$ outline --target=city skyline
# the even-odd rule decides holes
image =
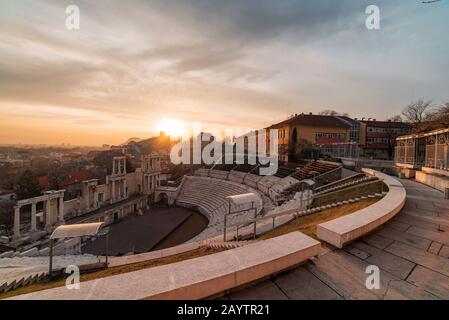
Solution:
[[[81,21],[79,30],[67,30],[65,24],[67,3],[52,1],[1,2],[0,25],[0,143],[96,145],[121,143],[132,137],[149,138],[174,121],[200,121],[211,128],[261,128],[284,119],[291,114],[314,112],[331,109],[357,117],[384,119],[397,114],[410,102],[422,98],[442,103],[447,101],[449,39],[440,35],[449,27],[447,19],[449,8],[447,0],[425,5],[418,1],[359,1],[324,1],[319,5],[311,1],[262,1],[252,2],[229,1],[132,1],[126,4],[113,0],[107,5],[78,0]],[[372,3],[380,6],[381,30],[367,30],[365,26],[365,8]]]

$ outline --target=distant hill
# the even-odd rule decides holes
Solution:
[[[127,145],[129,155],[130,154],[138,155],[141,154],[148,154],[154,151],[158,151],[158,152],[162,151],[169,152],[171,148],[176,142],[170,140],[169,136],[163,135],[152,137],[148,139],[143,139],[139,141],[130,141]]]
[[[142,139],[135,137],[131,137],[133,138],[130,138],[125,142],[119,145],[124,146],[125,146],[133,142],[136,143],[142,141]]]

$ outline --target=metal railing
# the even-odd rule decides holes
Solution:
[[[236,235],[235,240],[239,242],[239,236],[238,231],[243,227],[253,224],[253,228],[254,232],[253,237],[255,240],[257,229],[257,223],[264,220],[272,219],[272,226],[271,230],[275,230],[275,220],[276,218],[290,214],[302,212],[309,209],[302,209],[302,201],[301,204],[301,208],[297,208],[287,209],[281,212],[266,216],[256,217],[244,221],[226,225],[226,217],[225,220],[224,237],[224,241],[226,241],[226,230],[235,227],[236,229]],[[384,189],[384,179],[376,179],[378,180],[366,182],[368,183],[359,184],[335,191],[316,196],[314,195],[303,200],[310,201],[312,202],[316,199],[331,195],[339,192],[346,191],[378,183],[381,183],[381,192],[383,195]]]

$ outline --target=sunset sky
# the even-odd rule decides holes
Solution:
[[[366,1],[330,0],[325,1],[239,0],[63,1],[18,1],[0,0],[0,143],[33,143],[85,145],[118,144],[132,137],[146,138],[158,132],[162,123],[178,123],[169,119],[203,122],[206,128],[259,128],[283,119],[293,113],[314,112],[329,108],[355,116],[381,119],[398,114],[407,103],[420,98],[433,99],[435,103],[449,101],[449,0],[428,4],[413,0]],[[381,8],[381,30],[370,31],[365,28],[365,7],[374,3]],[[81,29],[70,31],[65,28],[65,7],[71,4],[79,5],[81,13]]]

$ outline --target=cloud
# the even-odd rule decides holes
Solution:
[[[43,1],[26,0],[5,3],[0,18],[0,110],[14,104],[29,106],[21,111],[24,117],[34,114],[40,122],[36,108],[49,105],[64,110],[68,117],[74,109],[87,116],[73,120],[70,124],[93,123],[100,117],[108,118],[103,126],[119,121],[127,124],[127,128],[148,126],[148,120],[166,116],[239,126],[263,126],[292,113],[314,111],[329,107],[351,112],[355,116],[370,116],[380,119],[388,112],[402,109],[403,105],[416,97],[444,99],[449,63],[445,54],[449,48],[449,40],[440,33],[449,27],[446,4],[423,7],[417,2],[380,0],[382,23],[379,32],[368,32],[364,25],[366,1],[260,0],[255,1],[229,0],[136,0],[127,2],[112,0],[107,2],[77,1],[81,11],[81,30],[69,31],[64,28],[65,2],[53,0]]]

